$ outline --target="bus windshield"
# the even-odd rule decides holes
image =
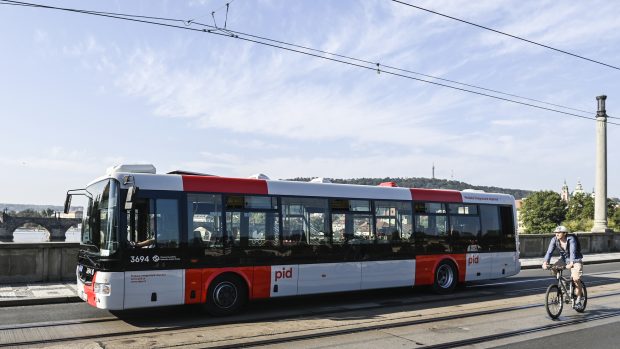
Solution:
[[[118,228],[119,206],[118,202],[119,194],[119,186],[117,181],[112,179],[102,181],[98,182],[89,186],[86,190],[90,195],[86,212],[83,218],[81,244],[88,248],[89,250],[102,256],[109,256],[118,250]]]

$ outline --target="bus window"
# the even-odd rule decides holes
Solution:
[[[471,204],[449,204],[450,220],[450,232],[452,247],[452,252],[478,252],[480,249],[479,240],[481,233],[480,218],[478,214],[478,209],[477,205]]]
[[[174,199],[157,199],[155,209],[156,209],[155,218],[156,216],[155,231],[156,243],[158,247],[179,247],[180,238],[178,200]]]
[[[332,226],[332,244],[357,243],[367,243],[374,242],[375,237],[374,232],[372,216],[370,209],[370,200],[359,200],[335,199],[330,202],[332,214],[331,213]]]
[[[501,225],[502,229],[501,238],[501,249],[504,251],[515,251],[516,249],[514,216],[513,215],[513,208],[510,206],[500,206]]]
[[[415,214],[414,227],[414,232],[416,244],[416,250],[421,253],[442,253],[451,251],[448,232],[448,222],[445,204],[441,203],[414,202],[414,210]]]
[[[226,196],[226,228],[228,243],[234,246],[276,246],[280,245],[279,220],[277,201],[277,197],[251,196],[248,195],[244,196]]]
[[[208,248],[219,248],[223,247],[222,221],[222,206],[221,195],[205,194],[189,194],[187,201],[189,217],[188,223],[189,235],[188,243],[192,245],[204,246]]]
[[[128,239],[133,247],[142,248],[165,247],[170,247],[174,248],[179,247],[180,235],[179,223],[178,202],[176,199],[157,199],[153,200],[145,199],[139,199],[135,201],[133,209],[128,211]]]
[[[482,234],[479,243],[481,247],[481,251],[498,252],[500,247],[500,236],[501,230],[500,223],[499,210],[497,206],[491,205],[480,205],[480,211],[482,227]]]
[[[318,245],[325,243],[325,226],[327,214],[327,199],[295,198],[286,197],[282,199],[282,210],[283,228],[282,237],[283,245],[308,244]]]
[[[405,241],[410,239],[412,230],[412,219],[411,206],[410,202],[384,201],[375,201],[375,214],[376,220],[377,240],[379,243],[384,242]]]

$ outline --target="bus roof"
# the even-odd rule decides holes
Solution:
[[[298,196],[315,197],[337,197],[357,199],[393,200],[409,200],[439,202],[450,202],[500,204],[514,205],[514,198],[510,195],[504,194],[436,189],[408,188],[398,187],[326,183],[244,178],[181,174],[157,174],[141,172],[122,172],[117,170],[108,172],[107,176],[101,177],[97,181],[107,178],[115,178],[121,183],[121,187],[126,189],[133,184],[143,190],[154,190],[198,192],[264,195]],[[116,167],[120,170],[124,167]]]

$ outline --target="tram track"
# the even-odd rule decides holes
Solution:
[[[252,340],[252,337],[242,337],[251,340],[241,343],[226,344],[222,343],[218,345],[217,341],[210,342],[209,348],[223,349],[278,344],[364,332],[373,331],[454,320],[497,314],[539,307],[544,305],[540,303],[471,312],[464,314],[456,314],[423,319],[419,319],[420,315],[413,315],[397,321],[382,319],[364,322],[361,327],[334,329],[325,332],[306,334],[301,333],[308,330],[292,331],[285,332],[290,336]],[[166,327],[158,327],[146,329],[125,331],[104,334],[100,333],[92,335],[45,339],[6,343],[0,343],[0,347],[28,347],[43,344],[83,341],[91,339],[99,342],[115,338],[130,336],[142,336],[152,334],[163,334],[171,332],[192,330],[211,325],[225,326],[230,325],[241,325],[258,321],[275,321],[289,318],[293,319],[302,317],[298,316],[281,316],[243,321],[233,321],[213,323],[202,323],[182,326]],[[427,348],[448,348],[459,345],[475,344],[531,333],[538,332],[570,324],[575,324],[618,316],[620,316],[620,311],[615,311],[610,313],[595,315],[579,319],[565,321],[542,327],[532,328],[470,339],[432,346]],[[37,330],[44,327],[74,325],[84,325],[108,322],[124,322],[124,320],[116,318],[103,318],[99,319],[78,320],[9,326],[0,327],[0,338],[5,337],[1,335],[3,331],[15,329],[22,330]],[[620,292],[610,292],[590,297],[590,299],[618,296]],[[369,310],[375,306],[345,310],[348,312]],[[200,345],[201,341],[194,343],[183,342],[182,347],[189,344]],[[230,342],[230,338],[219,342]],[[264,333],[255,337],[265,337]],[[305,316],[318,314],[305,314]],[[300,334],[293,334],[298,331]],[[328,312],[333,314],[338,312]]]

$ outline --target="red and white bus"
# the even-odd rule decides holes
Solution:
[[[77,273],[78,293],[83,300],[98,308],[114,310],[182,304],[203,304],[212,314],[223,315],[238,311],[248,300],[287,296],[422,285],[432,285],[437,292],[448,293],[460,282],[500,278],[517,274],[520,270],[515,204],[513,196],[483,192],[400,188],[388,185],[372,186],[274,180],[233,178],[177,172],[157,175],[152,165],[121,165],[110,169],[106,175],[92,182],[84,189],[68,191],[65,205],[68,209],[72,195],[86,195],[89,201],[84,217]]]

